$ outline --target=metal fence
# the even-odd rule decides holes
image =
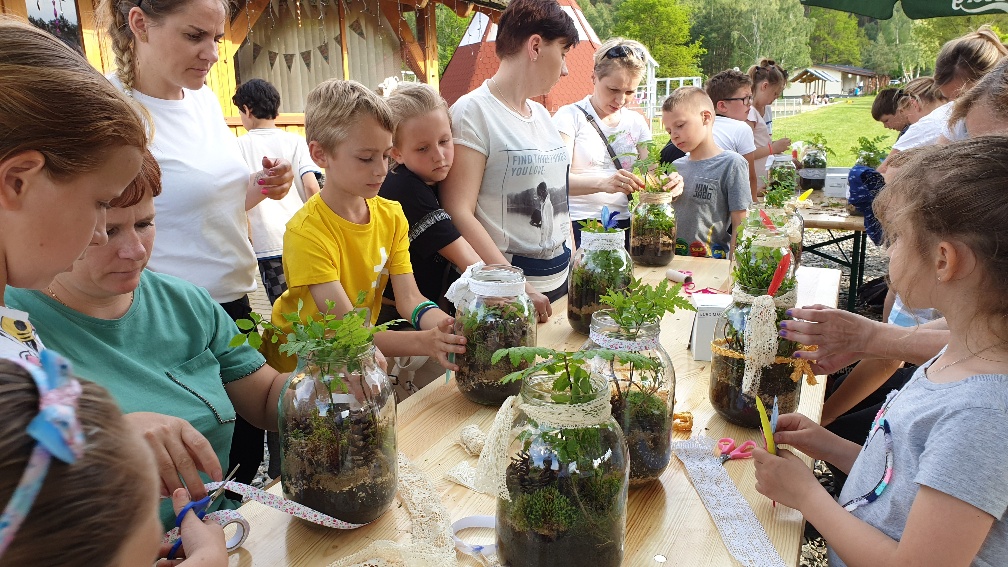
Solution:
[[[774,117],[789,116],[801,113],[802,111],[802,100],[799,98],[789,98],[787,99],[778,99],[771,106]]]
[[[636,97],[637,102],[648,119],[653,122],[655,116],[660,116],[662,104],[671,92],[677,88],[686,85],[702,87],[702,77],[675,77],[673,78],[657,78],[638,87]]]

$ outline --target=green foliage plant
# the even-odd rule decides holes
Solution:
[[[851,148],[851,152],[857,156],[856,165],[861,165],[873,168],[877,168],[888,155],[889,151],[882,147],[887,137],[881,136],[873,138],[868,138],[863,136],[858,138],[857,144]]]
[[[661,158],[661,153],[662,145],[653,141],[647,143],[648,154],[646,158],[636,160],[631,170],[645,181],[645,185],[642,191],[650,193],[660,193],[665,192],[664,186],[668,175],[677,171],[675,166],[671,163],[662,163]]]

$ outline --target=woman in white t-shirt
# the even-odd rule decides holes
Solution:
[[[934,79],[938,87],[947,99],[954,102],[959,96],[967,91],[997,65],[999,61],[1008,56],[1008,48],[1000,40],[999,35],[987,24],[958,38],[946,42],[942,47],[936,59]],[[942,144],[965,139],[968,137],[964,121],[960,120],[952,124],[944,123],[941,138],[937,141]],[[952,114],[951,106],[946,118]]]
[[[651,128],[643,115],[626,107],[634,98],[646,68],[647,50],[640,42],[619,38],[612,38],[603,43],[594,55],[593,92],[582,100],[562,107],[554,114],[553,121],[571,154],[570,189],[570,214],[576,246],[580,246],[580,221],[597,217],[604,206],[617,213],[618,228],[629,229],[628,195],[644,187],[643,180],[632,171],[635,160],[648,157],[647,143],[652,140]]]
[[[550,302],[566,294],[566,279],[570,256],[568,241],[570,230],[567,195],[567,174],[570,161],[565,144],[544,106],[529,99],[546,94],[567,71],[565,54],[580,40],[574,22],[555,0],[512,0],[499,20],[495,49],[501,63],[495,75],[451,106],[455,161],[446,179],[439,184],[441,201],[461,233],[486,264],[510,264],[523,269],[528,283],[527,288],[541,323],[552,313]]]
[[[885,173],[888,168],[888,160],[892,155],[913,148],[937,143],[942,136],[943,129],[946,125],[953,108],[953,103],[946,100],[933,77],[920,77],[909,82],[897,96],[897,110],[910,125],[904,133],[896,142],[886,159],[878,168],[879,173]]]
[[[765,180],[767,173],[767,164],[769,156],[784,152],[790,147],[791,141],[788,137],[772,141],[770,128],[766,116],[772,113],[770,105],[781,96],[786,85],[787,73],[772,60],[762,59],[760,63],[749,68],[747,73],[752,81],[753,97],[747,123],[753,128],[755,145],[754,162],[757,179],[757,195],[762,194],[765,190]]]
[[[256,257],[248,238],[246,211],[268,197],[278,200],[287,194],[294,176],[288,160],[263,158],[263,170],[250,175],[234,134],[227,128],[217,96],[205,85],[206,76],[218,59],[218,43],[223,37],[228,12],[225,0],[103,0],[97,11],[105,21],[118,68],[111,81],[145,107],[155,128],[150,148],[162,171],[163,192],[155,202],[159,214],[157,235],[149,268],[181,278],[206,289],[233,319],[247,318],[251,311],[247,294],[255,289]],[[238,418],[232,443],[231,464],[242,464],[235,479],[244,482],[252,481],[263,455],[263,433]]]

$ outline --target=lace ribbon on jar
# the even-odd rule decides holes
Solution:
[[[590,340],[600,347],[605,349],[616,350],[624,352],[640,352],[646,350],[655,349],[659,347],[660,343],[657,336],[643,337],[637,340],[630,340],[614,338],[595,330],[591,330],[589,336]]]
[[[624,230],[620,230],[616,232],[598,232],[582,231],[581,236],[581,248],[584,250],[598,251],[623,249],[625,241]]]
[[[788,309],[795,306],[797,298],[797,290],[793,289],[776,297],[768,295],[751,296],[736,285],[732,290],[733,301],[737,304],[751,305],[744,332],[745,356],[745,363],[742,387],[744,393],[754,393],[758,388],[762,370],[773,363],[778,349],[779,331],[777,325],[777,309]]]
[[[475,301],[477,296],[492,297],[515,297],[524,293],[525,286],[524,281],[478,281],[475,274],[487,265],[483,261],[478,261],[466,269],[457,281],[453,282],[445,294],[445,298],[452,302],[458,310],[467,310],[471,304]]]

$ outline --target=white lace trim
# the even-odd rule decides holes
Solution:
[[[625,238],[623,229],[616,232],[607,232],[601,233],[585,231],[581,232],[581,248],[584,250],[598,251],[603,250],[618,250],[624,248]]]
[[[776,297],[768,295],[752,296],[743,291],[739,286],[734,286],[732,292],[734,303],[752,305],[744,331],[745,350],[744,356],[745,364],[742,386],[742,392],[753,393],[758,389],[762,370],[773,363],[778,349],[779,332],[776,322],[776,309],[787,309],[795,306],[797,298],[796,288]]]
[[[627,352],[640,352],[645,350],[656,349],[660,346],[660,342],[657,336],[647,337],[636,340],[629,340],[612,338],[592,329],[589,334],[589,339],[602,348]]]
[[[689,440],[673,443],[672,448],[683,464],[695,488],[716,526],[730,554],[745,567],[784,567],[785,563],[771,542],[764,528],[760,523],[749,504],[739,491],[718,458],[714,456],[715,443],[713,439],[700,435]]]

